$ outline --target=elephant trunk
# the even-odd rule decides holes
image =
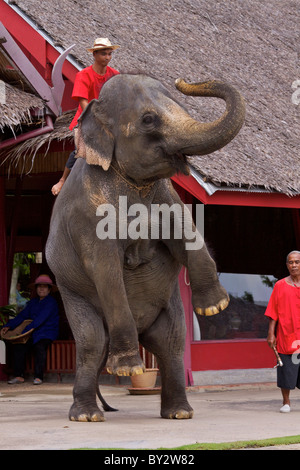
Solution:
[[[217,120],[210,123],[201,123],[191,118],[185,123],[183,131],[185,135],[186,142],[181,150],[186,155],[205,155],[213,152],[227,145],[237,134],[243,125],[245,117],[245,105],[244,100],[240,93],[232,86],[223,82],[217,81],[211,81],[192,84],[188,84],[182,79],[177,79],[175,83],[177,89],[184,94],[191,96],[206,96],[222,98],[226,101],[226,109],[223,115]]]

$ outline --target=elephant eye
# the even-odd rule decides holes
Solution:
[[[155,116],[151,115],[153,114],[148,113],[144,115],[142,119],[143,124],[150,125],[148,124],[153,124],[155,121]]]

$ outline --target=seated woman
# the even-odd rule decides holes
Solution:
[[[41,384],[43,380],[44,369],[46,364],[47,350],[50,344],[58,337],[59,327],[59,322],[58,305],[56,301],[49,293],[56,289],[48,275],[41,275],[35,281],[33,286],[36,288],[36,296],[28,302],[25,308],[14,318],[8,321],[1,331],[4,339],[8,330],[14,329],[24,321],[29,319],[33,321],[24,329],[22,333],[33,329],[32,336],[26,344],[13,344],[14,352],[14,377],[7,382],[10,384],[18,384],[24,382],[24,375],[26,354],[29,348],[33,347],[34,357],[34,384]]]

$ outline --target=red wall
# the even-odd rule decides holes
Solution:
[[[265,339],[249,340],[242,340],[218,341],[209,341],[193,342],[191,345],[191,366],[193,371],[216,370],[241,369],[273,368],[276,363],[275,355],[268,345]]]

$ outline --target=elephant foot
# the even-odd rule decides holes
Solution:
[[[101,410],[96,406],[94,406],[90,408],[86,406],[79,406],[74,403],[71,408],[69,414],[69,418],[71,421],[86,422],[104,422],[105,420],[104,416]]]
[[[107,362],[106,367],[108,373],[119,376],[131,376],[138,375],[143,373],[145,369],[144,365],[139,354],[123,356],[115,354],[117,355],[110,355]]]
[[[199,296],[193,294],[193,304],[195,313],[196,313],[202,316],[211,316],[219,313],[227,307],[229,303],[229,297],[227,293],[223,287],[219,284],[218,286],[214,288],[202,295],[197,295]]]
[[[161,417],[167,419],[191,419],[193,416],[193,410],[188,404],[183,407],[178,407],[176,410],[175,408],[169,409],[162,409],[161,412]]]

